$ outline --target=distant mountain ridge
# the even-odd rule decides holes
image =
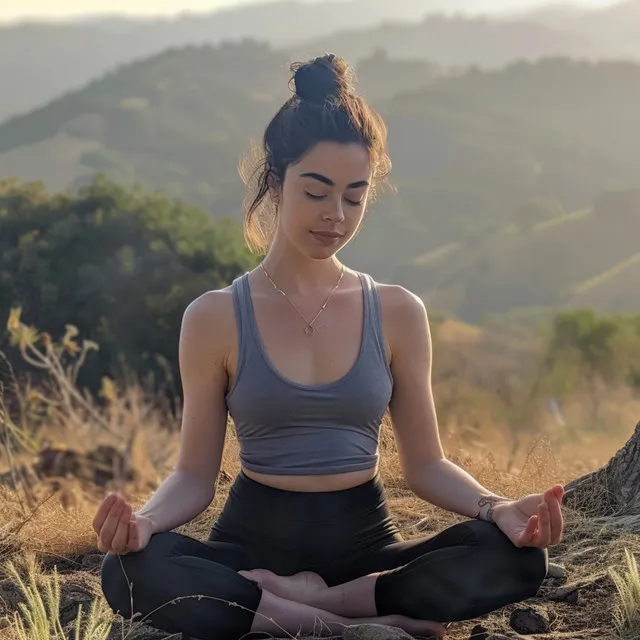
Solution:
[[[640,57],[640,0],[624,0],[618,4],[590,11],[559,11],[535,12],[528,17],[554,28],[567,29],[584,34],[585,37],[600,41],[606,46],[618,51],[620,56],[636,58]]]
[[[640,110],[640,64],[549,59],[535,63],[521,61],[491,72],[477,69],[446,75],[424,62],[393,60],[379,51],[355,67],[364,89],[387,121],[397,196],[376,203],[359,238],[344,252],[350,263],[382,280],[398,282],[424,296],[433,306],[458,314],[465,320],[481,322],[485,314],[523,307],[526,314],[588,302],[607,312],[640,307],[638,238],[640,234],[640,146],[636,144],[637,114]],[[81,187],[99,172],[124,185],[141,184],[166,191],[171,197],[199,205],[216,217],[239,217],[244,190],[237,173],[237,161],[285,98],[289,53],[248,40],[242,43],[181,48],[124,66],[79,90],[0,126],[0,175],[43,181],[55,190]]]
[[[536,60],[547,57],[564,56],[586,59],[599,59],[608,57],[612,51],[581,35],[545,25],[522,20],[514,21],[499,21],[481,18],[449,17],[434,15],[414,24],[391,22],[375,28],[343,31],[292,48],[292,57],[297,58],[321,51],[338,51],[348,59],[358,59],[369,55],[378,48],[385,49],[392,57],[406,59],[423,58],[445,67],[459,67],[478,66],[484,68],[494,68],[518,60]]]
[[[579,57],[618,57],[622,55],[640,58],[640,20],[633,20],[638,2],[634,0],[607,11],[581,12],[566,20],[544,19],[535,15],[503,24],[451,15],[469,7],[469,0],[398,0],[394,2],[372,2],[368,0],[335,1],[305,4],[291,0],[280,0],[276,2],[223,9],[213,13],[158,20],[105,19],[65,24],[30,23],[0,28],[0,85],[3,89],[0,104],[0,123],[11,116],[32,110],[120,66],[172,48],[248,38],[263,40],[286,50],[324,53],[323,47],[330,46],[354,62],[370,54],[380,36],[392,55],[412,58],[427,57],[434,63],[491,66],[522,58],[533,59],[550,55],[567,55]],[[446,12],[448,20],[433,18],[420,27],[412,26],[426,16]],[[486,13],[489,0],[479,0],[474,5],[474,14]],[[515,7],[516,0],[505,0],[500,6],[504,10]],[[357,45],[343,36],[333,37],[336,32],[347,33],[357,41]],[[422,41],[423,36],[432,39],[431,43]]]

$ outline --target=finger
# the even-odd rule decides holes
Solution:
[[[129,540],[127,548],[128,551],[139,551],[141,545],[140,538],[140,534],[137,519],[131,519],[129,523]]]
[[[542,502],[539,506],[539,524],[536,539],[536,545],[543,549],[549,546],[551,538],[551,530],[549,508],[546,502]]]
[[[111,545],[113,552],[119,554],[127,548],[128,541],[129,523],[131,516],[131,507],[129,504],[125,504],[120,516],[114,536]]]
[[[557,498],[555,493],[553,497],[547,498],[546,501],[548,507],[550,519],[550,545],[556,545],[561,541],[564,524],[562,511],[559,500]]]
[[[550,498],[558,500],[561,503],[564,496],[564,489],[561,485],[557,485],[546,491],[543,495],[545,500]]]
[[[532,542],[534,541],[538,526],[538,515],[534,515],[529,518],[525,529],[521,535],[519,541],[519,546],[531,546]]]
[[[100,530],[99,538],[102,545],[106,550],[110,550],[113,538],[115,534],[124,505],[124,502],[120,497],[112,507],[103,525]]]
[[[117,494],[109,493],[100,505],[96,513],[92,522],[92,526],[96,534],[99,534],[102,527],[112,507],[117,499]]]

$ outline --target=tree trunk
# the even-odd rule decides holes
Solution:
[[[566,506],[580,512],[590,518],[602,518],[608,521],[619,520],[619,524],[625,528],[640,529],[640,421],[633,434],[623,447],[616,453],[606,465],[569,483],[565,487],[566,494],[565,501]]]

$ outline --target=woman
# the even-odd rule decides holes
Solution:
[[[185,311],[178,348],[185,400],[177,468],[137,513],[117,494],[106,497],[93,520],[100,550],[106,553],[102,570],[102,588],[111,607],[126,617],[138,612],[158,628],[200,639],[234,640],[251,631],[272,634],[340,634],[344,625],[372,622],[398,626],[417,636],[443,636],[445,622],[468,619],[535,595],[547,572],[547,547],[560,541],[562,486],[515,501],[496,496],[443,456],[431,390],[431,343],[426,312],[421,300],[401,287],[375,283],[370,276],[344,267],[336,255],[357,233],[376,186],[389,172],[385,127],[379,116],[352,90],[346,62],[327,56],[293,66],[295,91],[266,128],[262,168],[245,216],[245,235],[253,249],[267,249],[263,263],[225,289],[208,292],[192,302]],[[404,477],[416,496],[469,518],[430,539],[403,541],[390,518],[377,465],[379,426],[389,407]],[[170,531],[199,515],[213,499],[222,453],[228,412],[235,422],[243,465],[207,541],[199,541]]]

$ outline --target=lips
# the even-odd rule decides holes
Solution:
[[[335,246],[339,244],[344,235],[336,232],[330,231],[310,231],[311,235],[314,239],[315,242],[322,246],[329,247]]]
[[[344,234],[336,233],[338,232],[318,231],[314,231],[310,232],[312,233],[319,236],[328,238],[335,239],[343,237]]]

